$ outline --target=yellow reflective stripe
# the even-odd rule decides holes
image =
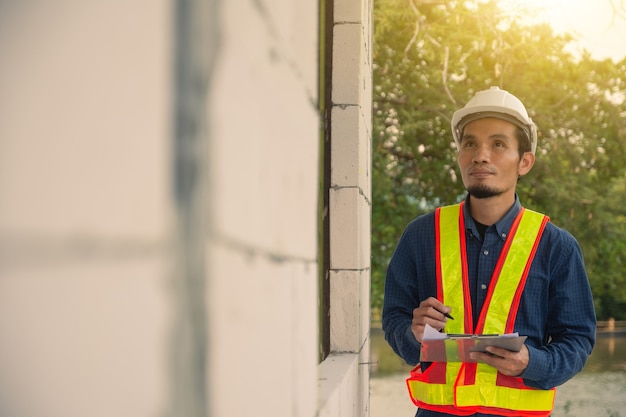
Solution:
[[[548,411],[552,410],[554,402],[554,390],[519,389],[506,387],[492,386],[489,389],[489,407],[517,410],[534,411]],[[481,398],[478,396],[486,394],[486,390],[474,385],[457,387],[457,400],[456,407],[472,407],[476,405],[472,398]]]
[[[441,384],[429,383],[413,379],[408,379],[408,386],[410,394],[413,399],[427,404],[436,405],[454,405],[454,395],[453,386],[456,380],[456,376],[460,370],[462,364],[459,362],[448,362],[446,365],[446,384]]]
[[[443,283],[442,287],[443,295],[443,303],[454,308],[452,314],[455,320],[448,320],[446,327],[447,333],[464,333],[464,313],[463,285],[462,272],[462,263],[460,239],[459,226],[460,204],[449,206],[440,208],[439,234],[440,238],[440,263]]]
[[[413,399],[426,404],[437,405],[454,405],[453,393],[449,386],[442,384],[434,384],[413,380],[409,380],[408,383],[410,394]]]
[[[499,386],[496,386],[497,370],[485,364],[478,364],[475,385],[457,386],[456,403],[456,407],[472,407],[477,405],[476,399],[481,399],[477,402],[483,406],[507,409],[531,411],[550,411],[553,407],[555,395],[555,390],[522,389]]]
[[[476,374],[476,385],[485,384],[492,385],[496,385],[497,374],[497,370],[494,368],[484,363],[477,363]]]
[[[483,333],[504,333],[506,326],[506,321],[512,306],[514,297],[539,232],[543,223],[544,215],[526,209],[523,214],[518,228],[516,232],[505,260],[490,302],[488,306]]]

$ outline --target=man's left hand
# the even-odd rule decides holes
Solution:
[[[504,349],[492,346],[489,346],[485,349],[490,353],[474,352],[470,353],[470,358],[487,364],[494,367],[501,373],[508,376],[520,376],[527,366],[529,359],[529,353],[527,348],[524,344],[519,352],[514,352]]]

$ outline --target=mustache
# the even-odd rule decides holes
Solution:
[[[472,174],[476,172],[485,172],[493,174],[496,173],[496,169],[494,168],[483,165],[479,166],[477,166],[470,168],[469,173]]]

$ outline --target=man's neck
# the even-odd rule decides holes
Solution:
[[[510,196],[504,195],[488,198],[478,199],[470,195],[470,213],[475,220],[485,225],[490,226],[494,224],[503,218],[515,202],[515,195]]]

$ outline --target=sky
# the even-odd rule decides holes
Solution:
[[[512,11],[519,10],[530,10],[536,20],[550,23],[556,33],[571,33],[577,40],[568,48],[572,53],[576,54],[584,49],[588,50],[595,59],[611,58],[616,61],[620,60],[626,56],[626,0],[500,0],[501,6],[506,10]],[[614,11],[613,6],[617,8],[617,12]]]

